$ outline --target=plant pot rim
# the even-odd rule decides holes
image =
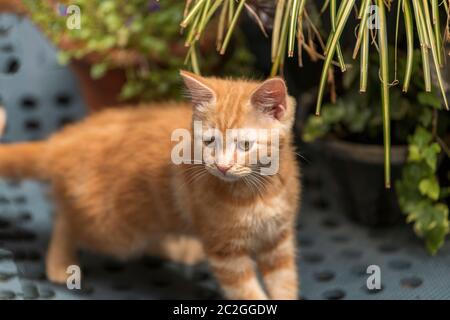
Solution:
[[[364,144],[351,142],[335,138],[326,138],[317,141],[318,145],[326,152],[336,157],[372,164],[384,164],[384,148],[382,145]],[[391,147],[391,164],[396,165],[401,165],[406,162],[408,151],[408,145],[396,145]]]

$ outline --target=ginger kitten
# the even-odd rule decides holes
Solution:
[[[83,249],[101,252],[123,259],[144,254],[155,254],[186,263],[195,263],[206,257],[226,297],[230,299],[296,299],[298,295],[298,283],[295,259],[296,251],[295,224],[300,192],[298,168],[292,144],[292,128],[295,110],[293,99],[288,96],[284,81],[278,77],[261,82],[206,78],[182,71],[182,76],[193,103],[187,104],[168,103],[139,108],[111,109],[94,115],[79,123],[67,127],[46,141],[0,146],[0,175],[11,178],[36,178],[50,181],[53,187],[57,211],[46,260],[46,273],[51,282],[66,283],[66,267],[77,264],[76,250]],[[174,146],[171,136],[176,129],[189,129],[193,135],[192,146],[196,143],[207,150],[218,143],[215,137],[192,133],[193,121],[201,121],[203,132],[214,129],[223,133],[228,129],[274,129],[279,133],[278,168],[274,175],[261,175],[262,163],[247,164],[250,156],[259,152],[266,141],[237,141],[228,157],[210,151],[208,160],[175,165],[171,156]],[[244,157],[244,163],[235,162],[237,153]],[[257,278],[257,270],[261,273],[265,290]]]

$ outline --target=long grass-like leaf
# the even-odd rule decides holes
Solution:
[[[207,22],[208,12],[211,5],[211,0],[206,0],[205,4],[202,11],[200,21],[199,19],[198,27],[196,31],[196,40],[199,40],[200,37],[204,27],[205,27]]]
[[[191,50],[191,62],[192,68],[195,73],[200,75],[201,74],[196,51],[196,46],[194,45],[192,45],[190,49]]]
[[[426,25],[429,41],[431,48],[437,78],[439,86],[440,87],[444,103],[447,110],[449,109],[446,95],[444,83],[442,77],[439,61],[439,49],[437,45],[433,28],[431,21],[431,17],[429,8],[427,0],[423,0],[424,18]]]
[[[403,2],[402,4],[404,17],[406,34],[407,44],[407,53],[406,62],[405,73],[404,77],[403,92],[407,92],[408,90],[411,77],[414,57],[414,41],[413,26],[413,22],[410,4],[409,5],[409,0],[402,0]]]
[[[272,63],[275,59],[275,57],[278,51],[278,47],[280,40],[279,38],[280,36],[282,25],[282,21],[284,10],[285,0],[278,0],[277,2],[274,21],[273,27],[272,38],[271,55]]]
[[[192,24],[190,24],[188,33],[186,38],[185,45],[187,47],[191,45],[195,40],[195,37],[197,32],[199,21],[200,23],[201,15],[199,14],[197,15],[196,15],[194,20]]]
[[[304,7],[305,9],[306,0],[293,0],[293,3],[291,13],[290,28],[289,35],[288,56],[292,57],[294,53],[294,47],[297,31],[297,27],[298,17],[303,15]]]
[[[381,80],[381,86],[383,126],[384,154],[385,187],[390,189],[390,164],[391,155],[390,124],[390,108],[389,81],[389,59],[388,52],[387,29],[384,1],[382,0],[377,0],[379,19],[378,42],[380,58]]]
[[[196,15],[199,10],[203,8],[204,2],[207,0],[199,0],[189,12],[187,15],[180,24],[182,28],[186,28],[191,19],[193,19]]]
[[[328,73],[335,51],[336,51],[337,43],[343,31],[354,4],[356,0],[348,0],[341,3],[341,17],[339,20],[339,12],[336,27],[336,31],[330,34],[329,40],[329,44],[327,50],[327,54],[322,70],[316,107],[316,115],[320,115],[323,98],[325,87],[327,81]]]
[[[219,51],[222,46],[223,38],[225,33],[226,21],[228,7],[227,5],[223,5],[221,11],[218,24],[217,35],[216,46],[216,50]]]
[[[367,88],[368,78],[368,74],[369,46],[369,29],[366,23],[365,25],[360,26],[364,28],[364,30],[362,42],[362,47],[360,59],[360,92],[366,92]]]
[[[336,0],[330,0],[330,15],[332,30],[334,33],[336,30]],[[346,67],[343,55],[339,41],[336,48],[337,54],[337,55],[340,66],[342,72],[346,72]]]
[[[425,90],[430,93],[431,90],[431,74],[429,62],[429,50],[427,33],[425,25],[423,21],[422,10],[419,0],[412,0],[414,14],[415,18],[415,22],[420,43],[422,59],[422,69],[424,74]],[[406,0],[404,1],[410,1]]]
[[[442,68],[443,64],[443,49],[441,37],[441,29],[439,11],[439,7],[438,0],[431,0],[432,8],[433,23],[434,29],[434,36],[436,41],[436,45],[438,50],[438,54],[439,64]]]
[[[222,47],[220,51],[220,54],[224,54],[230,40],[238,19],[243,8],[246,0],[240,0],[238,7],[237,7],[227,33],[224,40]]]
[[[356,59],[363,37],[363,33],[365,32],[365,28],[367,27],[367,21],[369,14],[369,10],[370,0],[363,0],[362,6],[360,10],[361,20],[359,26],[358,34],[356,44],[353,53],[353,59]]]
[[[295,41],[296,29],[298,13],[300,2],[299,0],[293,0],[292,11],[291,9],[290,16],[289,39],[288,44],[288,56],[291,57],[294,55],[294,45]],[[303,3],[306,0],[302,0]]]
[[[286,46],[287,38],[288,25],[289,19],[288,20],[290,10],[291,10],[293,4],[292,0],[288,0],[284,13],[282,21],[283,21],[282,28],[279,40],[278,48],[275,59],[272,65],[271,72],[271,76],[275,76],[278,72],[280,70],[280,66],[282,66],[284,59],[283,59]]]
[[[231,26],[235,12],[235,0],[228,0],[228,26]]]

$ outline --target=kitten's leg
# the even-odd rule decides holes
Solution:
[[[171,261],[193,265],[198,263],[204,260],[205,256],[201,242],[197,239],[193,237],[180,235],[181,236],[169,235],[165,235],[158,238],[152,239],[150,242],[146,252],[147,254],[171,260]]]
[[[282,300],[289,300],[298,298],[299,291],[297,271],[295,258],[296,256],[295,239],[292,230],[288,232],[280,235],[278,240],[269,248],[264,249],[257,255],[258,266],[263,278],[267,290],[271,299]]]
[[[250,256],[246,254],[219,254],[208,254],[208,259],[214,273],[227,299],[252,300],[263,300],[267,299],[267,296],[263,290],[256,276],[254,263]]]
[[[46,273],[49,280],[56,283],[66,283],[68,275],[66,272],[68,266],[73,265],[78,265],[76,254],[76,248],[71,236],[71,231],[65,218],[62,213],[58,213],[55,218],[53,230],[46,258]]]

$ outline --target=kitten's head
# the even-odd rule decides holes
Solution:
[[[186,71],[180,71],[193,105],[194,144],[203,147],[202,162],[208,172],[222,180],[230,182],[253,177],[274,168],[274,163],[278,164],[279,148],[289,136],[294,121],[295,107],[294,99],[288,96],[286,85],[282,78],[271,78],[263,82],[210,78],[202,77]]]

